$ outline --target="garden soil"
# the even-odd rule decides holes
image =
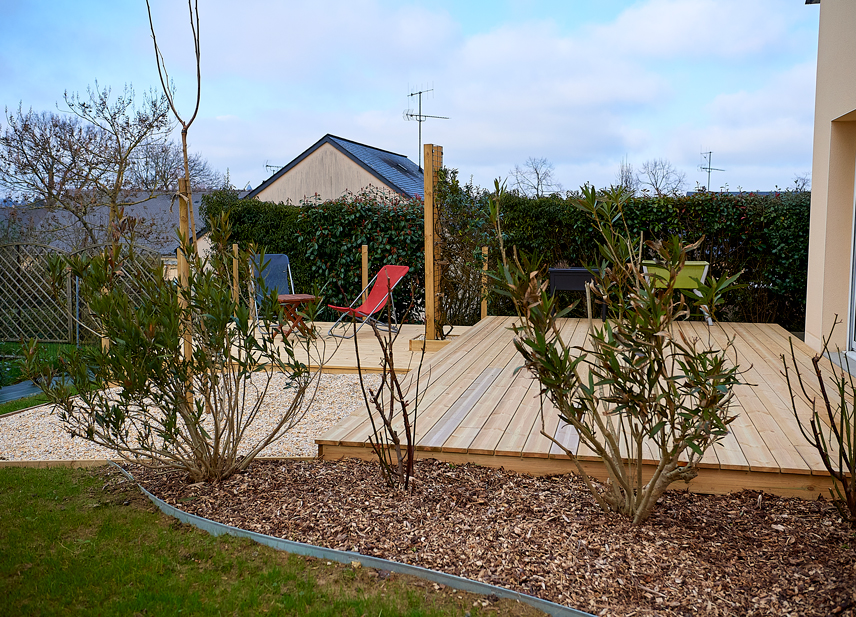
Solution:
[[[378,465],[355,460],[317,461],[255,461],[246,472],[216,484],[190,484],[178,473],[129,468],[146,489],[181,509],[226,524],[287,539],[404,562],[513,589],[600,615],[632,616],[856,615],[856,535],[827,500],[804,501],[748,491],[724,496],[707,496],[677,490],[666,493],[647,522],[636,527],[620,515],[602,512],[577,476],[535,477],[471,465],[457,466],[432,460],[418,462],[410,491],[392,490],[383,483]]]

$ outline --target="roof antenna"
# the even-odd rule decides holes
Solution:
[[[711,171],[726,171],[723,169],[714,168],[711,166],[712,156],[712,150],[707,152],[702,152],[701,154],[706,160],[706,165],[700,165],[699,170],[707,172],[707,185],[706,189],[709,193],[711,190],[710,186],[711,178]]]
[[[403,118],[408,121],[413,120],[417,120],[419,129],[418,166],[420,171],[422,171],[421,163],[422,149],[422,125],[428,118],[443,119],[450,119],[447,117],[422,114],[422,95],[433,91],[433,86],[431,89],[421,90],[408,94],[408,97],[418,96],[418,112],[414,114],[412,109],[408,109],[403,112]]]
[[[273,173],[275,173],[284,167],[285,166],[281,166],[268,164],[268,161],[265,161],[265,167],[266,171]]]

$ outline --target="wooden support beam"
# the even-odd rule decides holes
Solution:
[[[487,298],[488,280],[487,271],[488,273],[488,246],[482,247],[483,270],[481,282],[482,286],[481,319],[485,319],[488,315],[488,302]]]
[[[233,253],[232,284],[232,291],[233,301],[237,304],[239,301],[239,266],[238,262],[239,254],[239,248],[237,243],[233,243],[232,248]]]
[[[435,253],[435,229],[437,225],[437,214],[434,202],[434,192],[437,181],[437,170],[442,167],[442,147],[431,144],[424,144],[424,231],[425,253],[425,340],[437,340],[436,323],[436,292],[438,285],[439,269],[434,268],[438,257]]]
[[[363,244],[361,248],[362,267],[362,287],[365,291],[366,287],[367,289],[369,278],[368,245]],[[362,302],[365,302],[367,298],[368,293],[366,290],[362,296]]]

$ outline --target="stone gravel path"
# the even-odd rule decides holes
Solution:
[[[110,451],[80,438],[72,438],[63,429],[60,421],[53,413],[50,404],[19,413],[0,417],[0,460],[75,460],[115,458]],[[312,457],[318,455],[314,440],[344,418],[355,412],[366,413],[357,375],[341,374],[323,374],[313,406],[298,425],[262,451],[262,457]],[[292,393],[284,388],[286,381],[284,374],[276,374],[273,380],[263,408],[248,434],[245,442],[248,448],[278,421],[277,413],[291,401]],[[377,383],[378,377],[368,376],[367,385]]]

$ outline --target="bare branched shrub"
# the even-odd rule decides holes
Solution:
[[[790,377],[789,367],[785,355],[781,356],[791,399],[793,412],[803,436],[818,452],[827,470],[835,481],[830,491],[834,504],[843,518],[852,528],[856,528],[856,406],[856,384],[850,371],[848,358],[844,356],[845,368],[838,368],[829,360],[830,369],[836,378],[834,396],[828,392],[821,368],[822,357],[828,354],[828,345],[835,327],[839,322],[836,316],[830,336],[824,339],[821,351],[811,358],[821,397],[819,406],[816,396],[808,395],[796,358],[792,341],[790,342],[792,367],[803,396],[811,403],[812,413],[808,429],[797,411],[796,399]]]
[[[410,383],[416,389],[413,393],[403,387],[395,362],[393,346],[400,333],[393,330],[391,316],[388,316],[387,324],[369,323],[380,346],[382,355],[380,381],[375,388],[366,386],[364,372],[361,365],[360,353],[355,321],[354,341],[361,389],[372,426],[372,433],[369,437],[369,441],[380,463],[383,478],[389,487],[409,489],[416,456],[416,425],[418,412],[420,376],[425,353],[423,348],[418,365],[416,379]],[[415,304],[412,300],[404,317],[411,312]],[[411,288],[411,298],[416,294]]]
[[[524,358],[524,366],[541,384],[541,394],[555,406],[562,421],[574,427],[582,442],[602,459],[608,478],[603,488],[592,481],[573,452],[545,431],[542,411],[542,433],[570,457],[601,508],[629,516],[637,525],[648,518],[662,493],[675,481],[689,481],[697,475],[697,467],[707,449],[725,436],[735,416],[730,410],[733,386],[738,383],[738,367],[727,360],[726,350],[718,350],[712,343],[686,337],[672,326],[676,320],[689,318],[692,306],[712,314],[736,277],[711,279],[700,287],[702,297],[684,296],[674,288],[688,252],[696,245],[684,246],[679,239],[644,243],[669,275],[662,280],[644,275],[642,267],[642,242],[631,237],[623,220],[622,205],[628,196],[621,187],[600,193],[586,186],[577,206],[586,212],[603,239],[600,248],[602,260],[595,272],[595,283],[590,289],[607,307],[609,319],[595,328],[589,309],[590,330],[586,346],[572,347],[563,339],[558,319],[567,314],[547,292],[540,263],[514,251],[512,260],[504,256],[496,276],[496,291],[511,298],[522,321],[514,327],[516,348]],[[658,459],[650,478],[644,475],[647,441]],[[503,190],[497,185],[497,198],[490,207],[501,239],[497,207]]]

